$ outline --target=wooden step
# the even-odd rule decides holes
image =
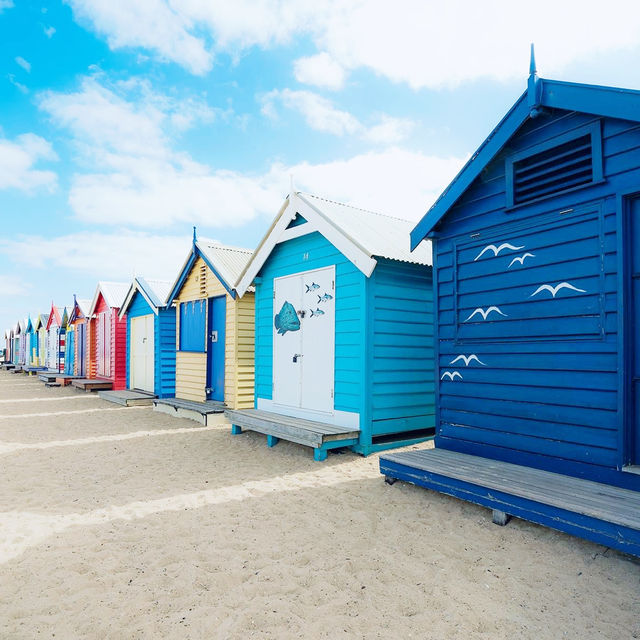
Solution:
[[[165,413],[174,417],[183,418],[195,421],[206,426],[224,421],[225,404],[217,401],[198,402],[186,400],[178,398],[155,398],[153,402],[154,411]]]
[[[124,406],[151,406],[156,396],[148,393],[129,390],[109,391],[98,391],[98,394],[101,399]]]
[[[81,390],[90,392],[102,390],[110,390],[114,387],[112,381],[101,379],[73,379],[71,383],[72,386]]]

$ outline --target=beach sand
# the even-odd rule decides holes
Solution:
[[[505,527],[496,527],[486,509],[400,482],[388,487],[379,473],[377,456],[331,455],[325,463],[314,463],[310,449],[284,442],[269,450],[264,437],[249,433],[231,437],[228,425],[201,426],[144,408],[123,408],[69,389],[47,389],[37,380],[0,372],[0,639],[63,638],[195,638],[536,638],[640,638],[640,563],[627,556],[570,536],[515,519]]]

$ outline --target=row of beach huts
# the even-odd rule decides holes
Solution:
[[[173,283],[136,277],[129,283],[99,282],[92,300],[77,300],[20,321],[6,332],[6,368],[39,375],[46,385],[73,385],[124,404],[153,403],[154,409],[205,422],[224,412],[234,435],[249,430],[264,434],[270,447],[283,439],[312,448],[316,461],[346,447],[364,455],[381,451],[380,468],[388,484],[403,480],[489,507],[498,525],[516,516],[640,556],[640,331],[635,318],[640,316],[640,95],[638,91],[539,79],[532,53],[529,86],[418,224],[371,212],[292,189],[255,252],[193,238],[192,248]],[[435,446],[385,451],[435,438]]]

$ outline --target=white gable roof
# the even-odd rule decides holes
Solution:
[[[206,261],[208,260],[220,276],[232,289],[253,254],[252,250],[241,248],[226,246],[204,240],[198,240],[196,244]]]
[[[157,279],[148,279],[138,276],[133,279],[124,301],[120,308],[119,314],[121,318],[126,314],[136,292],[139,292],[145,299],[156,315],[160,308],[166,307],[166,301],[171,289],[171,282]]]
[[[307,224],[323,235],[361,271],[369,278],[377,263],[376,258],[385,258],[428,266],[432,265],[431,242],[424,243],[414,252],[410,252],[410,233],[415,223],[404,219],[369,211],[309,194],[295,192],[288,196],[267,233],[256,250],[252,259],[240,276],[235,289],[241,297],[248,289],[278,242],[303,235],[308,232]],[[298,213],[307,220],[306,224],[287,228]]]
[[[124,301],[130,286],[128,283],[99,281],[93,300],[90,304],[90,308],[88,314],[90,317],[95,312],[95,308],[97,304],[99,293],[102,293],[106,303],[110,308],[120,308]],[[80,308],[84,310],[84,306]]]

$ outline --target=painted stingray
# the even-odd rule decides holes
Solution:
[[[274,320],[274,324],[278,334],[283,335],[288,331],[298,331],[300,328],[300,322],[295,309],[291,303],[285,300],[280,311],[280,312],[275,315]]]

